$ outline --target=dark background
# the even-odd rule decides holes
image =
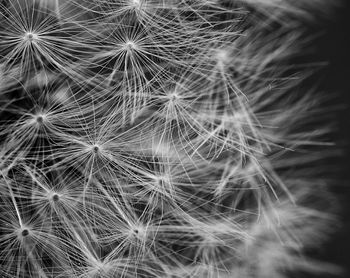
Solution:
[[[344,0],[341,6],[338,7],[331,17],[331,20],[319,21],[318,26],[316,26],[322,34],[317,43],[317,55],[329,62],[329,65],[323,70],[322,77],[322,85],[326,92],[332,94],[336,94],[339,103],[344,105],[336,116],[339,130],[335,139],[338,145],[343,151],[343,156],[335,163],[339,166],[339,170],[336,184],[332,189],[336,194],[340,207],[340,216],[341,228],[331,236],[330,240],[314,255],[319,258],[334,263],[343,267],[344,271],[340,278],[350,278],[350,165],[350,64],[350,1]],[[314,277],[334,277],[329,274],[322,276],[311,276]]]

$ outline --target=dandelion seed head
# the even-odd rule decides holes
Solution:
[[[100,146],[95,144],[96,145],[91,146],[93,147],[91,148],[93,153],[96,154],[101,150],[101,147]]]
[[[131,6],[135,7],[136,8],[140,8],[142,3],[141,1],[143,0],[130,0]]]
[[[171,178],[170,174],[161,173],[155,177],[155,182],[157,186],[163,187],[165,185],[169,184],[171,182]]]
[[[229,50],[224,48],[219,48],[214,51],[214,55],[213,59],[215,60],[218,67],[220,68],[224,68],[232,59],[232,58],[231,54]]]
[[[17,0],[1,2],[0,40],[0,128],[1,164],[0,225],[6,231],[0,234],[0,267],[14,277],[235,277],[287,278],[282,270],[290,268],[298,253],[323,241],[330,222],[310,201],[304,207],[303,200],[317,199],[316,181],[312,181],[322,168],[312,168],[312,161],[329,157],[322,150],[319,154],[306,151],[304,145],[323,142],[323,136],[331,139],[329,126],[313,126],[315,118],[307,114],[315,99],[306,91],[300,102],[294,74],[302,68],[307,74],[316,72],[306,63],[294,69],[293,60],[305,54],[304,41],[311,42],[303,33],[299,16],[305,17],[312,4],[302,4],[311,1],[269,0],[220,1],[216,0],[101,0],[57,1]]]
[[[29,235],[29,231],[27,229],[23,229],[21,233],[22,236],[25,237]]]
[[[44,117],[42,115],[38,115],[36,118],[36,122],[39,124],[42,124],[44,121]]]
[[[52,200],[56,202],[59,201],[59,195],[58,194],[54,194],[52,198]]]
[[[38,41],[39,37],[38,34],[37,34],[33,32],[27,32],[24,34],[24,38],[23,39],[28,42],[31,43],[37,41]]]
[[[21,239],[25,238],[29,236],[31,232],[30,233],[30,228],[23,225],[23,226],[19,228],[17,232],[18,232],[18,238]]]
[[[137,49],[137,44],[133,41],[129,40],[125,43],[124,48],[126,51],[130,52]]]
[[[38,113],[30,115],[30,118],[26,120],[26,124],[28,125],[35,126],[39,128],[44,124],[47,118],[47,115],[45,113],[39,112],[41,113]]]
[[[59,201],[60,199],[60,195],[58,193],[54,192],[50,192],[49,197],[49,199],[53,201],[55,203]]]
[[[174,103],[180,99],[180,97],[178,93],[174,91],[175,92],[170,93],[168,96],[169,101],[173,103]]]
[[[230,53],[227,49],[218,49],[217,51],[216,49],[216,54],[215,56],[216,60],[221,61],[219,62],[224,62],[229,60],[231,58]]]
[[[148,236],[148,232],[147,227],[145,227],[139,224],[132,227],[131,226],[130,235],[133,238],[135,238],[143,242],[145,242],[147,240]]]

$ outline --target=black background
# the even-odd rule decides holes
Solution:
[[[341,6],[335,11],[330,20],[320,21],[317,27],[323,35],[319,39],[317,43],[317,49],[319,57],[329,61],[329,65],[323,71],[322,75],[323,81],[322,85],[327,93],[336,94],[339,102],[345,106],[338,112],[337,119],[339,127],[339,131],[336,135],[336,142],[343,151],[343,157],[341,157],[339,163],[340,167],[337,179],[339,180],[338,184],[332,189],[335,193],[340,204],[340,216],[341,228],[331,236],[330,240],[314,256],[326,261],[332,262],[343,267],[344,271],[341,275],[342,278],[350,278],[350,35],[350,1],[344,0]],[[313,277],[321,277],[330,278],[330,274],[320,276],[310,276]]]

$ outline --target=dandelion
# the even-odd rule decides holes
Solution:
[[[311,63],[306,56],[313,41],[306,33],[304,23],[313,21],[319,7],[327,8],[325,1],[253,0],[222,1],[212,0],[50,0],[0,1],[0,227],[0,277],[83,278],[185,278],[267,277],[286,278],[301,271],[313,273],[339,273],[338,267],[309,257],[306,252],[321,246],[336,226],[334,200],[328,188],[333,182],[327,175],[331,169],[325,160],[337,155],[331,139],[336,130],[330,114],[338,108],[324,109],[332,98],[316,96],[317,85],[309,85],[321,63]]]
[[[32,74],[44,69],[48,71],[53,67],[66,74],[79,77],[79,73],[74,71],[71,66],[83,50],[87,53],[86,43],[74,39],[75,36],[74,31],[64,26],[54,14],[40,6],[39,2],[32,0],[23,4],[21,0],[17,0],[8,6],[3,6],[4,12],[2,18],[2,27],[0,31],[2,39],[1,46],[1,61],[7,70],[11,70],[15,65],[19,65],[19,69],[22,75]]]

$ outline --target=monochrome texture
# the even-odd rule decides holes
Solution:
[[[330,136],[335,128],[332,116],[331,96],[319,93],[318,83],[310,81],[324,61],[308,61],[316,34],[310,35],[305,28],[320,16],[326,19],[336,1],[312,0],[99,0],[2,0],[0,7],[0,276],[6,278],[114,278],[284,278],[295,272],[338,272],[337,267],[308,257],[306,253],[322,244],[336,226],[334,200],[328,189],[332,184],[326,159],[337,155]]]

